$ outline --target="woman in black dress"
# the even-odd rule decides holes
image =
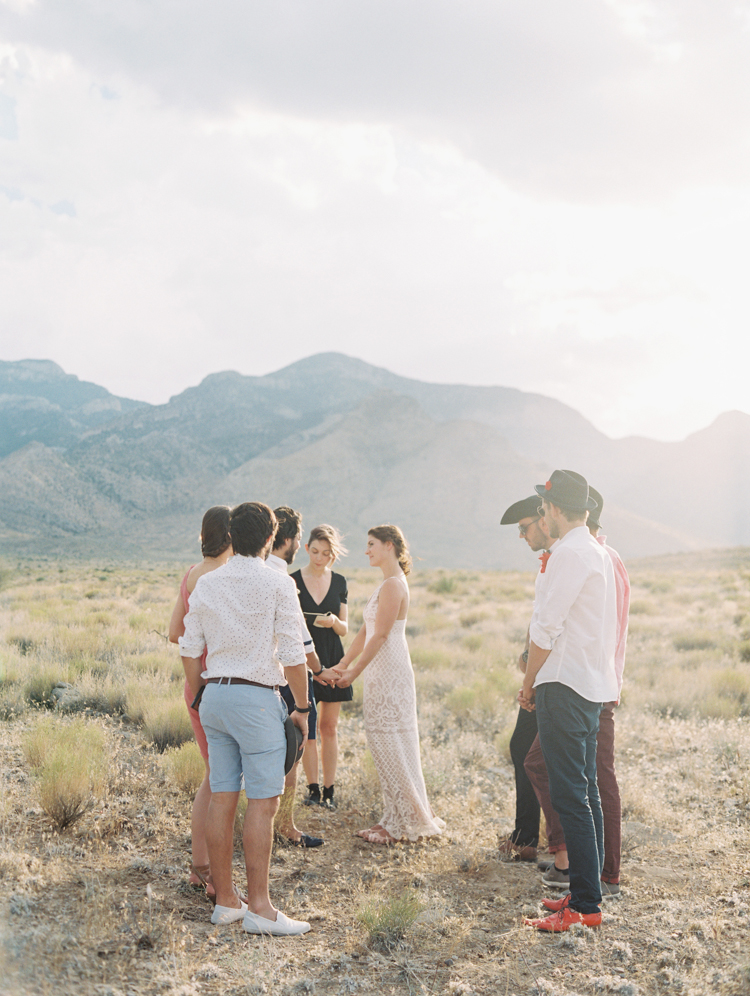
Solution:
[[[336,529],[326,524],[313,528],[305,548],[309,557],[309,564],[291,575],[298,588],[300,602],[323,670],[333,668],[344,655],[341,639],[348,631],[347,614],[348,593],[346,579],[341,575],[333,572],[331,568],[336,559],[347,552]],[[318,750],[316,741],[308,741],[303,756],[303,765],[308,782],[308,795],[304,802],[309,805],[318,804],[334,809],[334,788],[338,751],[337,729],[341,702],[350,701],[353,696],[352,687],[340,688],[316,681],[314,686],[315,698],[318,708],[318,729],[321,742],[321,756],[323,776],[322,799],[318,777]]]

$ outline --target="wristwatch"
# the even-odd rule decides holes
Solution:
[[[313,705],[308,704],[304,709],[295,704],[294,711],[304,714],[310,713]]]
[[[524,663],[527,664],[528,662],[529,651],[525,649],[521,656]]]

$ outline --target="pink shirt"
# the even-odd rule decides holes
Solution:
[[[630,585],[628,574],[624,564],[618,553],[606,544],[606,536],[599,535],[596,540],[608,553],[613,565],[615,577],[617,616],[617,623],[615,657],[615,667],[618,683],[618,702],[622,689],[629,615]]]

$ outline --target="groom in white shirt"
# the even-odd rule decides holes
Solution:
[[[587,513],[597,507],[584,477],[572,471],[556,470],[544,485],[535,486],[550,536],[556,539],[544,572],[537,575],[535,603],[531,622],[528,663],[519,700],[525,708],[535,702],[540,742],[547,767],[552,804],[560,819],[568,849],[571,894],[558,901],[545,901],[546,908],[555,910],[549,917],[524,921],[540,930],[562,932],[577,922],[595,928],[601,924],[601,894],[600,883],[604,854],[602,811],[596,776],[596,740],[602,703],[618,698],[618,685],[615,664],[617,614],[614,570],[609,555],[592,537],[586,525]]]
[[[307,739],[308,703],[304,648],[299,625],[299,603],[293,579],[266,568],[265,559],[278,526],[273,511],[263,503],[247,502],[232,509],[229,528],[234,554],[227,564],[201,577],[192,593],[183,636],[179,640],[185,672],[194,695],[205,684],[199,715],[208,741],[211,792],[206,837],[217,903],[211,921],[219,925],[242,919],[244,931],[255,934],[288,935],[308,932],[310,924],[288,918],[271,904],[268,885],[273,820],[283,788],[286,745],[284,722],[288,711],[279,694],[279,685],[290,684],[296,707],[290,718]],[[231,869],[234,820],[242,778],[248,802],[244,823],[243,842],[247,875],[248,907],[241,901],[233,886]],[[201,654],[207,646],[206,670],[201,673]]]

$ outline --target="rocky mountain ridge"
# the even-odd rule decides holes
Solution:
[[[119,399],[42,361],[0,365],[0,388],[23,385],[29,409],[14,407],[9,421],[0,396],[0,438],[7,450],[0,462],[0,537],[7,552],[23,549],[84,555],[169,557],[193,555],[202,511],[211,504],[254,498],[301,508],[307,526],[330,520],[348,534],[354,557],[368,526],[381,521],[399,522],[425,566],[495,568],[531,566],[530,553],[513,528],[498,526],[503,509],[545,479],[556,465],[582,471],[605,495],[605,529],[625,557],[750,543],[750,528],[742,511],[750,465],[750,415],[726,412],[709,427],[676,444],[640,439],[610,440],[575,411],[555,400],[506,388],[429,384],[405,378],[340,354],[318,354],[269,375],[251,378],[232,372],[213,374],[158,407]],[[18,415],[52,406],[60,428],[56,436],[37,417]],[[85,420],[86,405],[102,405]]]

